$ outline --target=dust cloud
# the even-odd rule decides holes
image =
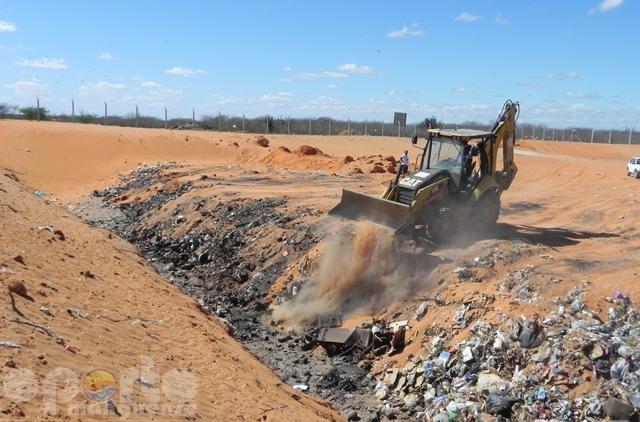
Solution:
[[[323,315],[337,314],[347,317],[356,313],[373,313],[396,301],[407,299],[419,292],[423,292],[432,284],[429,275],[439,260],[429,254],[403,251],[400,247],[393,234],[372,224],[355,225],[349,232],[341,232],[329,239],[319,260],[317,269],[304,284],[297,296],[275,309],[272,318],[287,325],[305,325]]]

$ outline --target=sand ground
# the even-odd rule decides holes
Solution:
[[[2,312],[0,340],[11,340],[24,346],[20,349],[0,349],[2,361],[15,363],[16,368],[33,371],[39,385],[45,385],[47,375],[58,366],[68,368],[81,376],[96,367],[119,373],[129,367],[144,366],[139,359],[148,355],[162,375],[176,368],[186,368],[199,382],[195,398],[190,402],[200,418],[262,418],[304,420],[340,417],[326,406],[294,392],[247,353],[226,333],[222,325],[198,310],[195,303],[159,277],[126,242],[87,225],[64,209],[94,190],[116,184],[118,175],[144,164],[174,161],[187,167],[180,177],[187,180],[214,173],[223,180],[206,188],[222,197],[287,197],[290,206],[312,207],[320,210],[315,222],[323,222],[325,212],[339,201],[341,187],[378,194],[392,174],[370,174],[371,169],[390,155],[397,157],[410,145],[407,139],[367,137],[269,136],[269,148],[256,145],[256,135],[229,133],[138,129],[42,122],[0,121],[0,262],[2,283],[23,281],[35,302],[17,298],[16,305],[31,322],[51,327],[54,337],[11,321],[17,317],[7,295]],[[429,276],[449,279],[456,264],[521,239],[531,245],[532,253],[492,270],[486,283],[472,285],[450,281],[451,306],[441,307],[411,328],[416,332],[451,317],[456,308],[455,300],[467,296],[495,295],[495,301],[485,315],[489,321],[503,313],[521,315],[546,314],[555,307],[552,301],[583,281],[588,281],[588,305],[605,314],[603,298],[621,290],[637,299],[640,288],[636,282],[640,260],[639,216],[640,182],[624,174],[629,156],[640,155],[638,146],[600,145],[522,141],[517,150],[518,175],[511,189],[504,194],[500,230],[489,238],[461,243],[433,253],[451,261]],[[538,279],[537,299],[529,303],[516,302],[511,294],[496,292],[499,282],[511,272],[529,267]],[[396,303],[353,316],[352,325],[373,316],[389,316],[410,310],[422,298],[433,292],[423,291]],[[38,401],[12,407],[0,401],[14,416],[22,412],[42,418],[42,389]],[[318,147],[325,155],[303,156],[294,152],[303,144]],[[416,339],[395,361],[420,352],[422,342]],[[65,309],[77,308],[90,314],[89,319],[73,318]],[[57,335],[79,350],[74,354],[55,342]],[[40,226],[52,226],[66,234],[64,241]],[[45,305],[54,313],[50,318],[38,309]],[[46,201],[32,194],[36,190],[44,192]],[[13,369],[4,365],[1,371],[3,377]],[[413,161],[418,152],[408,147]],[[139,385],[134,394],[146,394]],[[20,254],[25,264],[13,259]],[[41,285],[50,282],[57,290]],[[355,160],[345,164],[347,154]],[[135,320],[156,321],[131,324]]]

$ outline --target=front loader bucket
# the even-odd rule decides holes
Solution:
[[[349,219],[370,221],[377,224],[396,230],[400,229],[407,221],[409,217],[409,206],[399,203],[343,189],[341,201],[336,207],[329,211],[329,215],[337,216]]]

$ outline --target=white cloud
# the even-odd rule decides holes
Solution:
[[[184,68],[182,67],[172,67],[174,68],[167,69],[166,68],[165,73],[172,75],[186,77],[186,78],[193,77],[207,73],[204,70]]]
[[[343,72],[329,71],[324,71],[322,72],[306,72],[296,75],[296,78],[302,80],[307,80],[323,78],[334,78],[338,79],[347,78],[349,75]]]
[[[598,94],[588,93],[583,93],[577,92],[569,91],[565,93],[565,97],[571,99],[599,99],[602,97]]]
[[[288,66],[285,66],[282,70],[285,72],[291,72],[293,70],[292,67]]]
[[[500,12],[496,15],[495,19],[495,23],[499,25],[506,25],[509,23],[508,19],[506,19]]]
[[[368,74],[372,73],[372,69],[368,66],[361,66],[357,65],[354,63],[345,63],[347,64],[340,65],[336,68],[341,71],[352,74]]]
[[[344,79],[357,74],[363,75],[370,74],[374,71],[370,66],[361,66],[354,63],[346,63],[337,66],[335,70],[327,70],[320,72],[305,72],[296,74],[294,77],[280,78],[280,82],[291,82],[294,80],[310,80],[326,78],[333,79]]]
[[[113,55],[108,52],[101,52],[97,57],[98,59],[108,61],[113,59]]]
[[[262,96],[258,99],[261,103],[265,103],[268,106],[274,106],[288,104],[294,101],[294,94],[284,91],[276,94],[267,94]]]
[[[537,88],[538,86],[538,84],[534,82],[528,81],[514,81],[516,82],[511,82],[511,85],[518,87],[525,88]]]
[[[475,22],[481,19],[481,17],[476,15],[471,14],[467,12],[463,12],[458,15],[455,19],[455,21],[463,22],[468,23]]]
[[[102,81],[92,84],[82,85],[79,90],[79,95],[85,97],[100,97],[104,98],[108,97],[112,97],[120,94],[122,90],[126,88],[126,85],[119,83],[115,83]]]
[[[121,97],[121,102],[129,104],[133,103],[137,104],[141,104],[145,106],[164,106],[177,103],[184,98],[184,92],[181,90],[166,88],[164,89],[152,90],[140,95],[130,95]]]
[[[617,8],[623,4],[624,0],[602,0],[598,5],[598,6],[593,8],[589,10],[589,14],[592,15],[598,13],[604,13],[608,12]]]
[[[54,58],[42,58],[38,59],[24,59],[14,62],[15,65],[29,67],[47,69],[65,69],[68,67],[64,59]]]
[[[1,21],[0,22],[0,32],[15,32],[17,29],[15,24],[11,22]]]
[[[417,24],[414,23],[409,26],[403,26],[402,28],[394,30],[388,33],[386,37],[393,38],[403,38],[409,36],[420,36],[424,35],[424,31],[419,28]]]
[[[4,46],[0,45],[0,49],[1,51],[14,52],[22,50],[24,50],[24,46],[22,44],[18,44],[14,46]]]
[[[142,82],[140,85],[145,88],[160,88],[162,85],[158,83],[151,81],[145,81],[147,82]]]
[[[41,82],[37,79],[33,79],[29,80],[25,80],[17,81],[13,84],[3,85],[3,87],[13,89],[17,95],[21,97],[28,96],[48,96],[50,92],[49,86],[45,83]]]
[[[570,72],[557,73],[553,73],[546,76],[546,79],[551,80],[557,80],[574,79],[578,78],[578,74],[574,71],[570,71]]]
[[[464,94],[468,93],[471,91],[470,89],[463,86],[459,86],[459,87],[452,88],[450,91],[453,93]]]
[[[338,87],[334,84],[330,84],[326,86],[328,87],[326,88],[331,89],[335,89]]]

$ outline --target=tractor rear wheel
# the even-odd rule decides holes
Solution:
[[[472,213],[472,217],[475,222],[477,227],[481,229],[486,228],[491,229],[496,225],[499,217],[501,205],[497,191],[490,191],[485,193],[473,207]]]

